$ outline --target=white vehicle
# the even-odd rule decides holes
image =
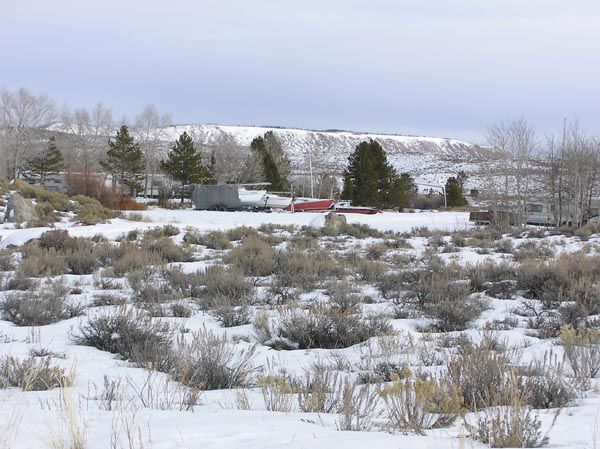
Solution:
[[[526,204],[526,213],[525,222],[529,224],[547,226],[563,225],[571,226],[580,223],[585,223],[590,219],[596,217],[600,214],[600,203],[596,200],[592,201],[589,207],[583,209],[575,204],[567,202],[563,202],[560,208],[552,200],[538,199],[530,201]]]

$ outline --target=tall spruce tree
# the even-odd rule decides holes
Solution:
[[[395,169],[388,164],[385,152],[378,142],[371,140],[361,142],[348,159],[348,167],[344,175],[344,186],[342,194],[343,199],[351,200],[356,206],[370,206],[384,208],[398,206],[398,194],[397,189],[400,185]]]
[[[406,173],[401,173],[400,176],[393,180],[390,200],[393,205],[402,209],[410,207],[414,199],[418,192],[418,188],[414,180],[410,174]]]
[[[109,139],[108,144],[109,149],[104,160],[100,161],[101,166],[108,172],[113,175],[113,181],[117,181],[119,185],[119,191],[122,197],[125,192],[125,186],[129,189],[129,195],[134,196],[141,188],[141,182],[145,167],[142,152],[139,145],[135,142],[126,125],[122,125],[118,131],[114,139]]]
[[[195,147],[192,137],[185,132],[183,132],[173,146],[167,156],[167,159],[160,161],[160,166],[162,170],[171,175],[176,179],[181,182],[181,203],[184,203],[185,193],[185,187],[191,184],[208,182],[211,178],[211,174],[209,168],[202,164],[202,160],[201,153]]]
[[[461,171],[457,177],[449,177],[445,185],[445,189],[447,205],[449,207],[460,207],[469,204],[464,195],[463,188],[466,177],[465,173]]]
[[[280,140],[276,136],[273,131],[269,131],[264,134],[264,138],[267,149],[272,156],[274,160],[278,170],[286,185],[284,190],[288,190],[290,186],[289,177],[290,179],[291,169],[290,162],[283,149]]]
[[[33,176],[39,177],[41,185],[45,185],[47,175],[59,173],[64,167],[63,155],[56,145],[55,137],[51,136],[48,141],[47,148],[36,156],[28,160],[27,159],[26,168]]]
[[[290,187],[286,172],[289,172],[289,163],[278,141],[272,132],[267,132],[264,137],[257,137],[251,143],[251,150],[253,154],[260,162],[265,180],[270,183],[270,189],[273,191],[287,191]]]

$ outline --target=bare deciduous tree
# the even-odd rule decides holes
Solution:
[[[98,102],[91,110],[81,108],[71,111],[68,107],[64,107],[60,116],[60,130],[65,133],[63,145],[68,183],[75,179],[89,180],[92,174],[100,169],[99,162],[106,152],[108,136],[113,133],[113,122],[111,110],[104,106],[102,102]],[[92,195],[93,183],[83,182],[84,189],[82,193]]]
[[[586,136],[576,123],[564,130],[561,140],[552,136],[547,139],[546,145],[547,149],[545,158],[544,185],[551,195],[555,214],[556,225],[569,224],[579,227],[584,224],[592,213],[593,201],[598,196],[600,187],[598,183],[600,164],[600,144],[597,139]]]
[[[39,144],[43,129],[54,121],[56,116],[56,108],[53,100],[45,95],[34,95],[22,87],[16,92],[11,92],[5,89],[0,92],[0,127],[1,133],[0,148],[2,152],[3,172],[10,179],[16,179],[19,175],[23,161],[33,152],[35,144]]]
[[[536,147],[535,131],[530,124],[522,118],[508,122],[502,122],[489,128],[487,139],[489,144],[497,150],[500,156],[495,167],[495,178],[502,178],[502,192],[496,187],[494,194],[495,200],[507,207],[513,208],[517,214],[521,223],[526,215],[526,205],[530,192],[532,181],[533,166],[532,161]],[[497,184],[498,179],[490,185]]]
[[[154,183],[154,175],[158,170],[158,163],[161,158],[159,153],[162,148],[162,142],[165,132],[165,127],[171,125],[172,119],[170,114],[164,114],[160,115],[157,109],[154,105],[147,105],[140,115],[136,117],[135,123],[134,132],[144,154],[145,168],[144,194],[147,195],[149,185],[151,196]]]
[[[219,134],[210,144],[202,143],[201,136],[195,136],[195,140],[199,143],[199,148],[205,161],[212,161],[212,173],[215,181],[219,183],[230,183],[251,182],[256,181],[259,176],[248,175],[249,172],[254,173],[261,168],[252,166],[253,160],[249,160],[250,152],[249,147],[241,145],[238,143],[234,136],[227,134]]]

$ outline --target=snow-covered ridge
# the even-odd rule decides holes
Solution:
[[[161,129],[165,139],[174,141],[184,130],[194,136],[199,143],[210,145],[217,143],[227,138],[235,140],[237,144],[247,146],[256,137],[271,130],[280,140],[285,150],[291,153],[319,152],[325,150],[332,152],[336,155],[348,155],[361,142],[369,139],[378,140],[390,155],[399,154],[434,154],[447,157],[468,158],[483,156],[490,152],[488,148],[454,139],[354,132],[348,131],[318,131],[289,128],[283,128],[219,125],[176,125]]]
[[[340,140],[364,140],[370,138],[376,140],[388,140],[409,145],[423,142],[427,142],[442,146],[445,145],[460,145],[470,147],[476,147],[477,145],[453,139],[419,136],[413,136],[394,134],[383,134],[364,132],[358,132],[342,130],[311,130],[296,128],[230,125],[204,124],[175,125],[163,128],[170,137],[176,138],[184,131],[196,134],[203,134],[210,138],[217,136],[224,133],[234,137],[239,144],[244,145],[249,145],[252,139],[265,133],[271,131],[279,135],[292,135],[300,139],[305,139],[323,137],[328,137]]]

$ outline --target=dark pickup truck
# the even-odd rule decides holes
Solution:
[[[504,211],[496,210],[498,211],[489,210],[487,211],[475,211],[471,212],[469,217],[469,221],[473,222],[478,225],[509,225],[513,226],[518,224],[518,217],[516,213],[508,211]]]

